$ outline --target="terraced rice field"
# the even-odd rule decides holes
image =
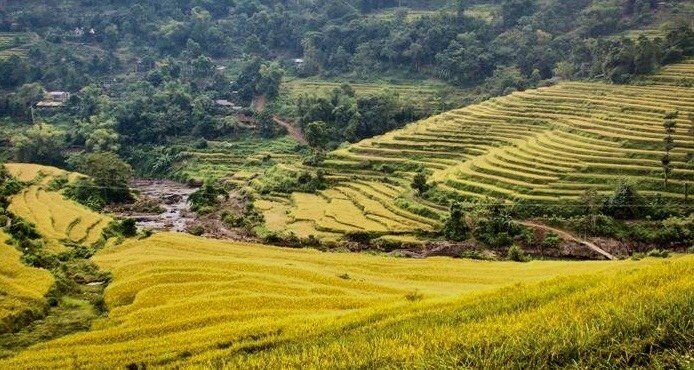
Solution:
[[[30,182],[35,181],[40,184],[45,185],[53,178],[60,176],[65,176],[69,181],[73,181],[84,175],[74,172],[70,172],[54,167],[34,164],[22,163],[5,163],[4,165],[11,175],[21,181],[26,182]]]
[[[13,55],[21,57],[25,57],[27,52],[25,45],[32,40],[33,36],[24,33],[0,32],[0,59],[8,58]]]
[[[182,163],[178,172],[186,177],[203,180],[207,178],[225,178],[241,182],[253,176],[278,163],[293,163],[300,162],[302,154],[297,142],[288,135],[277,139],[269,140],[257,138],[251,138],[235,141],[209,141],[206,149],[191,149],[185,153],[190,157]]]
[[[48,242],[50,247],[57,251],[61,249],[61,241],[67,241],[87,245],[92,245],[101,239],[101,233],[104,227],[110,222],[111,218],[92,211],[81,205],[64,198],[60,193],[47,190],[45,186],[53,176],[65,175],[70,179],[74,179],[82,175],[65,171],[52,167],[29,164],[5,164],[9,172],[14,176],[23,181],[38,180],[36,184],[28,187],[18,194],[11,197],[8,210],[14,214],[34,224],[37,230]]]
[[[21,253],[7,243],[9,237],[0,230],[0,333],[4,332],[13,317],[28,310],[41,310],[46,304],[44,297],[53,283],[53,278],[48,271],[30,267],[20,262]]]
[[[324,166],[329,178],[338,181],[335,187],[316,195],[294,194],[287,199],[286,224],[276,229],[318,234],[323,231],[342,233],[357,230],[390,233],[415,233],[440,223],[435,213],[445,211],[414,196],[408,185],[416,167],[429,169],[439,190],[472,199],[490,198],[509,202],[523,200],[531,202],[552,203],[578,199],[588,188],[603,194],[611,193],[619,181],[628,180],[636,184],[644,195],[660,194],[665,197],[683,201],[686,183],[694,184],[694,163],[687,158],[694,153],[693,123],[687,117],[694,112],[694,87],[682,85],[681,81],[694,79],[694,59],[684,63],[668,66],[643,85],[612,85],[600,83],[567,82],[554,86],[519,92],[429,118],[395,131],[354,144],[331,153]],[[666,111],[680,111],[671,156],[673,169],[667,189],[664,189],[661,159],[663,155],[663,119]],[[306,223],[311,223],[314,231],[307,231]],[[392,171],[379,171],[388,165]],[[294,222],[302,222],[295,230]]]
[[[389,91],[397,93],[399,97],[405,104],[409,105],[422,112],[428,112],[437,111],[436,107],[441,104],[459,103],[465,96],[464,91],[452,87],[441,82],[431,80],[414,83],[392,83],[388,82],[372,83],[349,83],[358,96],[381,93],[385,91]],[[327,94],[331,91],[341,86],[344,82],[336,82],[312,79],[302,79],[296,78],[283,81],[282,87],[292,98],[297,98],[301,95],[315,95]]]
[[[13,357],[0,361],[0,368],[34,368],[156,366],[170,367],[187,366],[249,368],[300,368],[383,367],[433,367],[469,361],[472,367],[494,367],[502,361],[520,361],[533,368],[544,364],[539,361],[570,361],[615,353],[611,361],[627,359],[650,342],[692,344],[680,337],[690,331],[694,285],[691,280],[693,257],[678,257],[668,262],[652,260],[601,262],[536,261],[525,264],[437,258],[418,260],[356,254],[325,253],[307,249],[287,249],[205,239],[182,234],[164,233],[103,250],[92,259],[115,276],[106,291],[109,318],[95,323],[91,330],[33,346]]]
[[[694,86],[694,75],[692,71],[694,68],[694,60],[690,60],[684,63],[671,65],[663,67],[661,71],[657,74],[644,78],[646,83],[663,84],[673,84],[681,86],[691,87]]]

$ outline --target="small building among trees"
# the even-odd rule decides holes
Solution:
[[[36,105],[37,108],[54,108],[61,107],[68,100],[70,96],[70,92],[60,91],[49,91],[44,93],[44,97],[42,101],[39,101]]]

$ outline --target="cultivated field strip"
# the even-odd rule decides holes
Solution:
[[[665,84],[679,86],[694,86],[694,60],[691,59],[683,63],[666,66],[663,67],[660,72],[654,75],[644,78],[642,82],[646,83]]]
[[[90,245],[98,241],[101,237],[101,231],[110,222],[110,218],[99,214],[71,201],[65,199],[60,193],[47,191],[37,186],[31,186],[11,198],[8,210],[14,214],[30,222],[36,226],[38,232],[45,238],[51,241],[60,241],[64,240],[81,244]]]
[[[74,172],[70,172],[53,167],[34,164],[20,163],[5,163],[4,166],[14,178],[24,182],[30,182],[34,181],[38,184],[44,185],[51,181],[54,177],[65,176],[69,181],[73,181],[84,175]]]
[[[0,334],[6,331],[11,322],[12,318],[28,310],[41,311],[46,304],[44,297],[53,283],[53,278],[48,271],[27,266],[20,261],[21,253],[8,243],[8,237],[0,230]]]
[[[110,217],[102,215],[64,197],[59,192],[47,190],[46,185],[54,178],[58,176],[64,176],[70,181],[74,180],[83,175],[62,170],[52,167],[31,164],[13,163],[7,163],[6,167],[11,174],[18,179],[27,182],[31,180],[34,184],[25,188],[19,193],[11,197],[7,210],[33,224],[38,232],[49,242],[48,246],[57,251],[62,249],[61,242],[66,241],[86,245],[92,245],[101,239],[103,229],[111,221]]]
[[[128,241],[119,246],[103,250],[93,258],[100,267],[113,273],[113,281],[106,290],[106,303],[109,309],[109,318],[95,324],[90,331],[71,335],[32,347],[11,358],[0,361],[0,368],[121,367],[132,364],[164,367],[193,362],[205,366],[214,366],[206,361],[262,353],[289,342],[310,343],[317,337],[361,332],[375,325],[382,326],[419,316],[424,311],[435,312],[440,305],[462,308],[463,300],[476,301],[476,294],[489,294],[499,288],[518,283],[531,284],[561,276],[558,289],[572,289],[566,285],[569,281],[586,282],[584,275],[607,272],[611,273],[649,266],[655,261],[574,262],[556,261],[531,262],[524,264],[453,259],[438,257],[419,260],[357,254],[327,253],[309,249],[290,249],[212,240],[174,233],[160,233],[145,239]],[[340,357],[340,350],[308,358]],[[500,308],[494,314],[511,312]],[[553,289],[539,289],[532,292],[547,292]],[[573,280],[565,280],[571,276],[582,276]],[[449,337],[441,334],[439,340]]]
[[[589,188],[608,195],[620,180],[633,181],[644,194],[659,194],[666,198],[683,200],[686,184],[694,184],[694,123],[688,117],[694,113],[694,88],[691,84],[671,83],[674,79],[694,78],[694,61],[664,67],[660,73],[649,77],[647,84],[619,85],[584,82],[564,82],[554,86],[518,92],[429,118],[388,133],[331,152],[323,166],[328,178],[339,182],[335,187],[318,195],[293,194],[284,205],[289,223],[300,220],[304,236],[308,222],[314,230],[341,233],[356,231],[415,233],[435,227],[440,222],[420,215],[431,213],[426,209],[412,210],[426,205],[409,187],[409,182],[417,168],[427,169],[439,189],[472,199],[495,198],[504,202],[519,200],[552,203],[577,199]],[[664,130],[662,125],[665,113],[678,110],[671,160],[672,172],[665,190],[662,165]],[[395,192],[376,197],[363,183],[395,184]],[[285,230],[284,225],[276,224],[276,230]]]
[[[277,163],[293,163],[300,162],[301,155],[298,151],[298,143],[288,136],[272,140],[250,138],[231,142],[208,141],[205,148],[191,149],[183,153],[187,158],[178,173],[187,177],[202,180],[210,177],[229,179],[233,181],[244,182],[243,173],[257,173]]]

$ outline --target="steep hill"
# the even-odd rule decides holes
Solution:
[[[105,292],[109,318],[94,324],[91,331],[40,344],[0,362],[2,368],[164,366],[189,365],[244,368],[298,366],[343,367],[359,363],[366,367],[463,363],[491,367],[512,359],[531,366],[580,364],[627,363],[635,357],[640,361],[657,361],[666,349],[674,359],[691,343],[685,336],[692,324],[687,319],[694,287],[690,281],[692,259],[684,256],[664,263],[653,260],[604,262],[533,262],[526,264],[433,258],[422,260],[289,249],[210,240],[181,234],[164,233],[103,250],[93,258],[103,268],[113,272],[114,280]],[[640,357],[644,347],[655,345],[651,358]],[[539,349],[528,357],[521,348]],[[558,276],[562,278],[535,285]],[[636,337],[635,332],[650,334]]]
[[[419,168],[427,170],[440,198],[491,199],[498,201],[555,204],[575,201],[589,188],[603,194],[611,192],[619,181],[627,180],[634,183],[643,194],[684,201],[686,184],[694,181],[694,164],[691,159],[694,152],[694,87],[694,59],[683,63],[666,67],[661,72],[630,85],[578,82],[563,82],[553,86],[519,92],[429,118],[384,135],[365,140],[330,153],[322,168],[338,184],[315,195],[296,193],[287,198],[268,198],[257,203],[275,230],[290,230],[301,236],[333,236],[352,231],[370,231],[395,234],[405,234],[438,226],[446,209],[441,205],[417,197],[409,186],[412,177]],[[664,153],[664,116],[670,111],[678,111],[671,160],[672,172],[664,189],[661,159]]]

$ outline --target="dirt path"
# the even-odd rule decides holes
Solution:
[[[300,143],[304,145],[309,145],[302,131],[297,127],[295,125],[280,119],[276,116],[273,116],[273,121],[282,126],[286,128],[289,134],[296,140]]]
[[[289,135],[291,136],[301,144],[308,145],[308,143],[302,131],[295,125],[289,122],[285,121],[281,119],[277,116],[273,116],[272,118],[274,122],[281,126],[285,127]],[[267,101],[266,95],[261,95],[254,98],[252,104],[252,108],[257,112],[262,112],[265,108]]]
[[[524,221],[520,223],[526,226],[534,228],[538,228],[543,230],[550,231],[555,233],[564,239],[573,241],[583,245],[600,254],[610,260],[614,260],[616,258],[598,246],[593,243],[586,240],[581,239],[563,230],[558,229],[542,224],[530,221]]]
[[[252,100],[251,104],[251,108],[256,111],[258,112],[262,112],[265,108],[267,101],[267,99],[265,95],[259,95],[261,96],[257,96]]]

